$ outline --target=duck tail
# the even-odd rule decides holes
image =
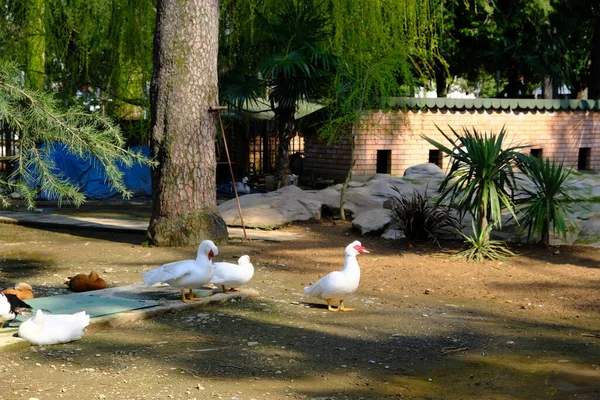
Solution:
[[[314,287],[315,286],[311,283],[310,285],[304,288],[304,293],[307,295],[311,295],[311,293]]]

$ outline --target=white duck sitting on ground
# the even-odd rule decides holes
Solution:
[[[345,259],[342,271],[335,271],[328,274],[316,282],[304,288],[304,294],[326,300],[329,311],[351,311],[354,309],[344,307],[344,301],[347,296],[355,292],[359,286],[360,278],[360,268],[356,256],[359,254],[368,252],[359,241],[354,241],[345,248]],[[340,303],[337,308],[332,308],[332,302],[339,301]]]
[[[247,177],[243,177],[241,182],[235,182],[237,192],[246,194],[251,193],[251,189],[249,185],[248,186],[249,178]]]
[[[247,283],[252,279],[254,272],[254,268],[248,255],[243,255],[238,260],[237,264],[226,262],[214,262],[214,273],[210,283],[223,288],[223,293],[227,292],[226,287],[230,287],[230,291],[237,291],[235,288],[239,287]]]
[[[78,312],[74,314],[59,314],[55,315],[49,314],[44,314],[41,310],[37,310],[36,315],[20,325],[18,331],[18,336],[27,340],[34,345],[48,345],[71,342],[82,338],[84,334],[84,329],[90,324],[90,316],[84,311]]]
[[[213,275],[213,267],[212,260],[218,253],[218,247],[210,240],[203,240],[199,246],[197,252],[197,256],[195,260],[186,260],[169,263],[155,269],[143,273],[143,281],[146,285],[150,286],[156,283],[162,282],[181,290],[181,298],[183,302],[197,301],[202,299],[194,297],[193,289],[199,288],[210,282]],[[190,293],[186,299],[185,292],[187,288]]]
[[[18,298],[16,294],[6,294],[0,292],[0,328],[3,328],[5,323],[9,322],[15,319],[17,315],[25,312],[31,310],[31,306],[26,303]]]

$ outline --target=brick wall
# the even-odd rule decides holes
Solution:
[[[315,178],[333,179],[338,182],[343,181],[350,166],[351,145],[346,141],[330,145],[318,138],[315,130],[308,133],[304,133],[304,171],[306,175],[311,175]]]
[[[435,125],[439,126],[445,133],[450,133],[449,126],[460,132],[463,127],[476,129],[481,133],[498,133],[504,126],[507,131],[506,143],[528,145],[524,152],[529,152],[533,149],[541,149],[542,156],[564,162],[569,166],[577,168],[580,148],[589,148],[588,165],[591,169],[600,170],[600,112],[579,110],[505,110],[477,109],[463,110],[439,108],[405,112],[401,111],[373,112],[364,116],[359,126],[356,144],[356,161],[353,172],[354,176],[371,175],[377,172],[377,150],[386,150],[389,157],[389,173],[401,176],[408,167],[429,162],[429,150],[436,149],[423,139],[422,134],[442,143],[447,143],[446,139],[440,134]],[[305,140],[305,167],[319,172],[326,177],[337,180],[344,176],[350,164],[350,145],[344,143],[331,147],[316,138],[316,135],[308,135]],[[447,159],[443,159],[443,168],[447,167]]]

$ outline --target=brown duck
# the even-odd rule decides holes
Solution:
[[[22,300],[26,300],[33,299],[34,295],[31,285],[23,282],[19,282],[13,288],[9,288],[2,291],[5,294],[11,294],[17,296],[18,299]]]
[[[69,277],[65,284],[68,285],[71,290],[75,292],[82,292],[103,289],[107,287],[106,282],[100,277],[96,271],[90,271],[92,272],[88,275],[82,273],[78,274],[73,277]]]

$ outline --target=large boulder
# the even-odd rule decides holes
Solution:
[[[423,164],[409,168],[403,178],[384,174],[377,174],[364,181],[351,181],[345,194],[345,206],[346,216],[353,222],[353,226],[364,234],[380,233],[393,228],[390,217],[391,199],[401,194],[409,196],[416,191],[429,197],[437,195],[437,189],[443,177],[443,171],[433,164]],[[276,191],[263,194],[252,194],[241,196],[240,200],[245,225],[253,228],[272,229],[286,225],[294,221],[319,220],[327,208],[334,214],[339,213],[342,184],[320,190],[303,190],[295,186],[286,186]],[[600,175],[592,174],[584,174],[574,171],[572,176],[565,182],[566,191],[577,201],[571,204],[566,216],[569,223],[569,231],[566,238],[551,236],[551,244],[579,244],[600,247]],[[492,236],[509,242],[523,242],[527,240],[527,233],[524,227],[510,221],[509,215],[505,213],[502,230],[496,229],[492,231]],[[232,199],[219,206],[226,223],[231,226],[241,226],[236,200]],[[467,214],[463,222],[461,231],[467,235],[471,235],[471,221]],[[531,183],[518,173],[520,185],[531,187]],[[385,237],[401,237],[400,233],[390,232]]]
[[[280,227],[295,221],[320,220],[322,207],[322,202],[310,199],[306,195],[303,190],[295,186],[286,186],[276,191],[264,194],[251,194],[240,196],[240,205],[245,226],[250,227],[264,229],[272,229]],[[219,210],[227,225],[232,226],[242,226],[237,206],[236,199],[232,199],[219,206]]]
[[[442,179],[445,177],[445,173],[440,167],[435,164],[431,163],[427,163],[425,164],[421,164],[407,168],[404,173],[404,177],[417,178],[435,178]]]
[[[385,232],[391,221],[391,211],[386,209],[376,209],[372,210],[366,211],[358,215],[351,221],[354,228],[359,230],[362,235],[369,234],[380,234]]]

